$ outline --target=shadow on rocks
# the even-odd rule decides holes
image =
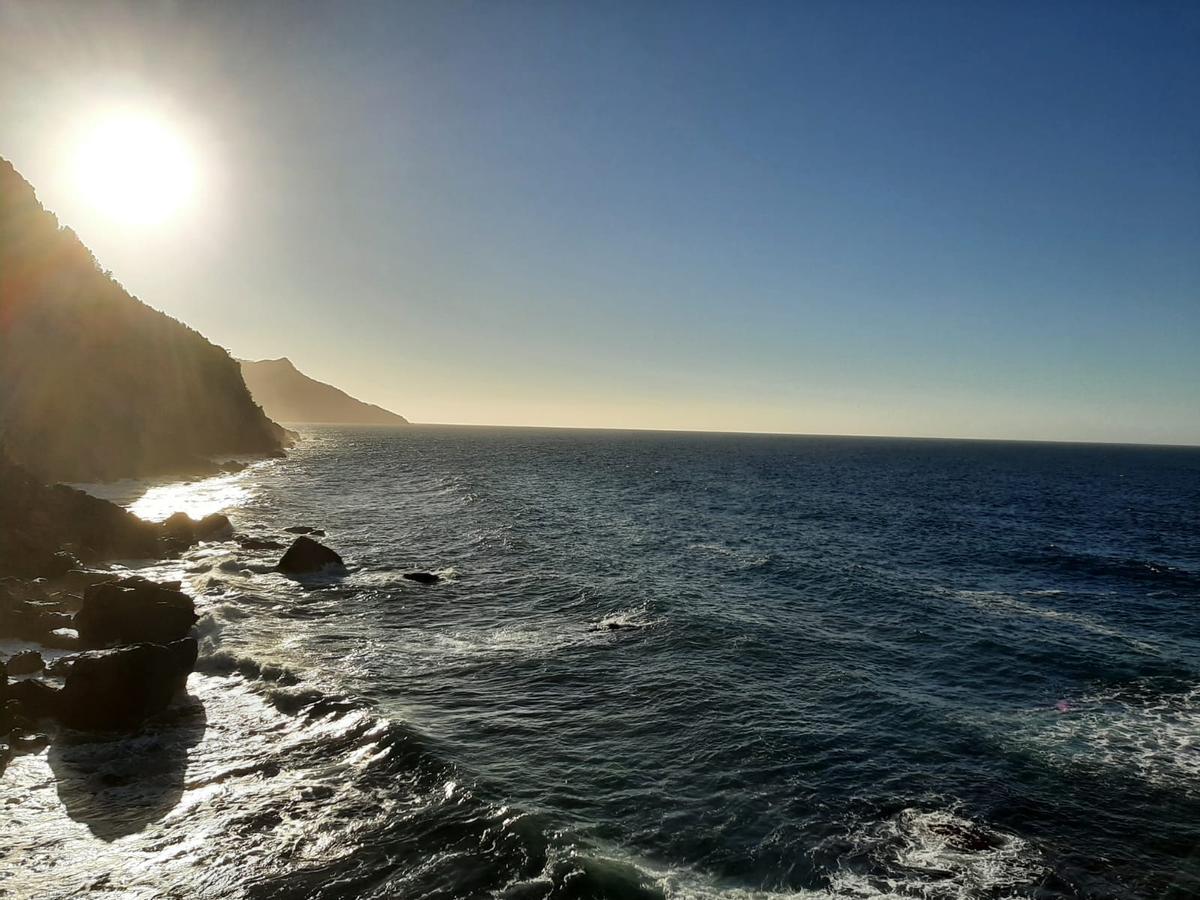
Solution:
[[[87,826],[96,837],[107,842],[141,831],[166,816],[179,803],[184,791],[189,750],[202,740],[208,724],[202,701],[189,694],[183,701],[147,723],[134,735],[97,734],[63,731],[52,744],[47,758],[57,781],[57,792],[70,818]]]

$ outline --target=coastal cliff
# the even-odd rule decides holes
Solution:
[[[100,265],[87,247],[39,203],[33,187],[5,160],[0,158],[0,444],[11,458],[44,480],[84,481],[204,470],[210,457],[275,453],[286,443],[287,435],[250,397],[235,359],[195,331],[133,297]]]
[[[406,418],[378,406],[361,401],[333,386],[315,380],[297,370],[287,357],[273,360],[241,361],[242,372],[245,382],[256,402],[260,403],[267,414],[277,421],[291,423],[369,425],[408,425]]]

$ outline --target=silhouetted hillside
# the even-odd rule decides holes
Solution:
[[[56,217],[41,206],[33,189],[7,161],[0,158],[0,440],[14,459],[44,479],[91,480],[199,469],[206,457],[278,451],[285,435],[250,398],[235,360],[196,332],[129,295],[97,262],[71,229],[60,227]]]
[[[245,382],[254,398],[273,419],[282,422],[325,424],[352,424],[397,425],[407,424],[407,419],[378,406],[359,401],[337,388],[315,380],[298,371],[288,358],[274,360],[241,361],[242,371]]]

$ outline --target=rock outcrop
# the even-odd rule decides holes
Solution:
[[[333,550],[306,536],[299,536],[290,546],[276,566],[279,571],[289,574],[305,574],[334,569],[344,570],[344,563],[341,557]]]
[[[14,463],[0,452],[0,574],[28,577],[64,574],[79,567],[76,559],[89,563],[112,558],[149,558],[159,555],[160,526],[141,520],[116,505],[63,485],[47,486],[22,467]]]
[[[165,644],[140,643],[111,650],[83,653],[74,660],[58,702],[58,717],[69,727],[85,730],[122,730],[135,727],[149,717],[165,710],[173,698],[185,685],[188,676],[194,669],[198,651],[197,641],[191,637]]]
[[[15,653],[7,662],[7,672],[14,675],[23,675],[32,674],[43,670],[45,664],[40,653],[33,650],[28,650]]]
[[[177,584],[161,585],[139,577],[94,585],[85,591],[81,608],[72,620],[81,645],[87,647],[101,647],[117,644],[143,642],[168,643],[184,638],[197,620],[192,598],[180,591]]]
[[[39,744],[30,734],[37,720],[54,719],[79,730],[129,730],[167,707],[195,667],[198,649],[196,639],[189,634],[196,619],[192,598],[181,592],[178,583],[156,583],[137,576],[87,585],[79,610],[73,617],[57,611],[51,625],[65,621],[74,626],[69,643],[95,648],[118,645],[111,649],[97,649],[58,659],[46,667],[37,651],[19,652],[0,665],[0,737],[10,749],[22,750]],[[15,579],[5,579],[6,608],[19,610],[18,622],[37,621],[39,604],[60,602],[45,599],[45,585],[29,581],[21,591]],[[44,676],[66,679],[62,690],[34,677],[10,679],[10,675],[30,675],[44,668]],[[0,637],[13,637],[7,627],[12,618],[0,621]],[[43,636],[43,645],[57,646]]]

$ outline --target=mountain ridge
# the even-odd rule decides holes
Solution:
[[[6,159],[0,158],[0,448],[43,480],[86,481],[204,471],[213,457],[279,453],[288,436],[252,399],[232,356],[196,331],[131,295],[96,259],[75,233],[41,205],[35,190]]]
[[[312,378],[301,372],[287,356],[275,359],[259,360],[239,360],[243,378],[255,401],[276,421],[300,424],[404,425],[411,424],[404,417],[381,407],[355,398],[339,388]]]

